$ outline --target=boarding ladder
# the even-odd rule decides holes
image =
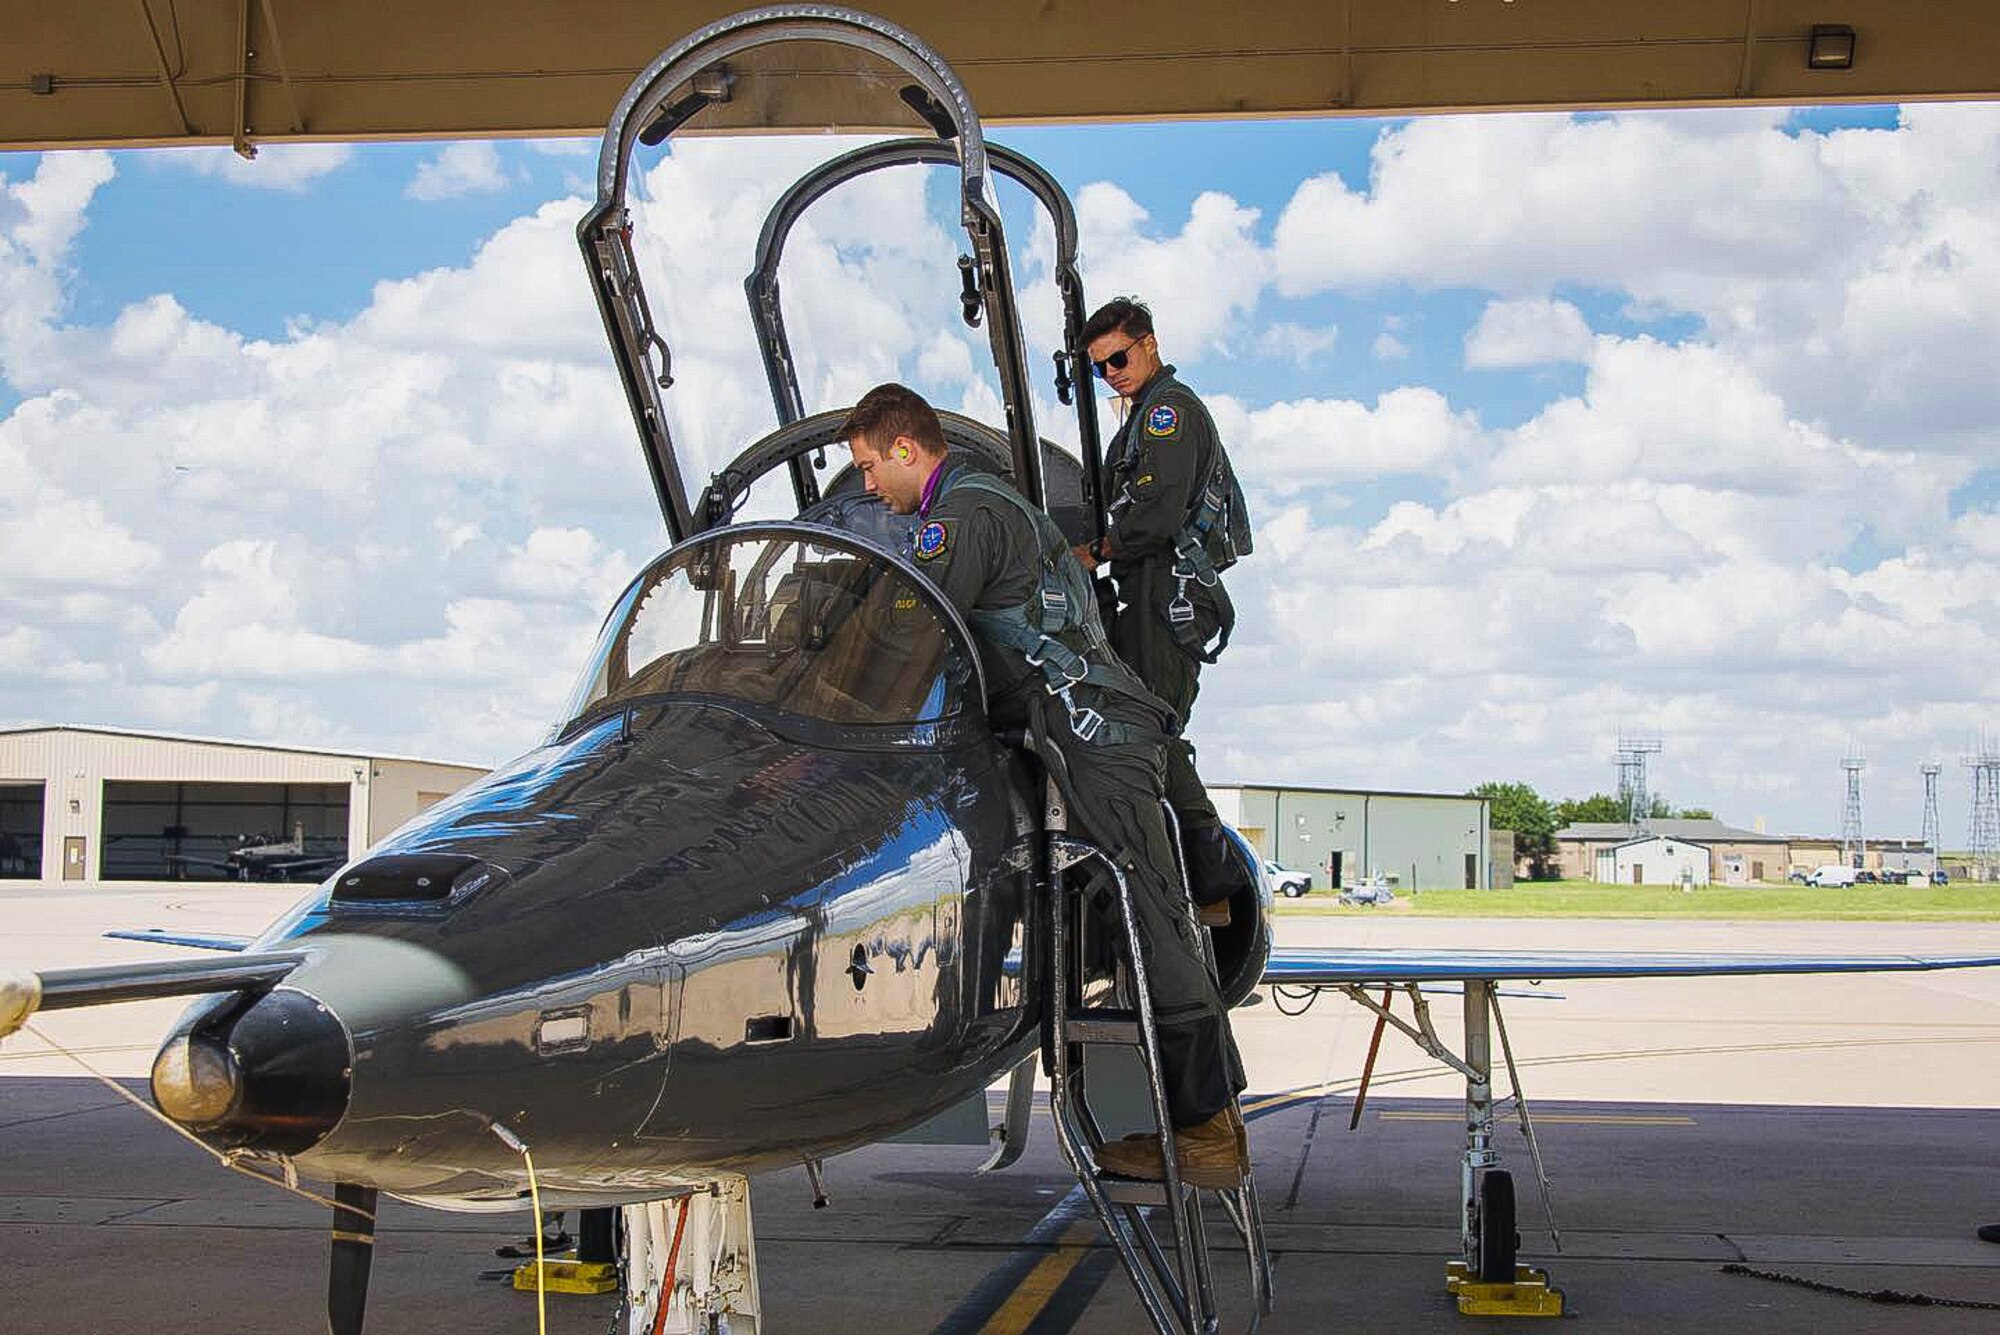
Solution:
[[[1129,883],[1117,863],[1094,844],[1068,836],[1065,806],[1054,783],[1047,785],[1047,939],[1045,1057],[1051,1079],[1050,1107],[1059,1145],[1098,1215],[1157,1335],[1218,1335],[1220,1324],[1204,1228],[1202,1190],[1182,1182],[1177,1162],[1140,937]],[[1131,1179],[1100,1172],[1094,1153],[1107,1139],[1087,1096],[1089,1053],[1118,1046],[1134,1052],[1144,1072],[1151,1126],[1162,1138],[1165,1182]],[[1246,1251],[1253,1309],[1246,1331],[1254,1333],[1272,1305],[1272,1276],[1256,1189],[1244,1155],[1245,1170],[1234,1186],[1214,1191]],[[1107,955],[1115,961],[1112,979],[1093,978],[1090,963]],[[1110,902],[1101,914],[1093,900]]]

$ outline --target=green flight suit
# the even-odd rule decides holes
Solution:
[[[1153,692],[1172,708],[1185,728],[1199,691],[1200,649],[1212,643],[1234,614],[1219,580],[1212,588],[1190,580],[1184,592],[1193,609],[1193,620],[1176,630],[1167,612],[1181,586],[1173,575],[1175,541],[1193,513],[1199,491],[1212,472],[1223,447],[1207,410],[1166,364],[1140,389],[1126,418],[1106,450],[1104,493],[1111,512],[1112,571],[1121,607],[1110,629],[1113,648]],[[1218,815],[1195,768],[1192,746],[1181,739],[1167,749],[1167,794],[1181,827],[1194,897],[1204,905],[1228,898],[1244,885],[1246,872],[1225,842]]]
[[[1132,891],[1154,1010],[1170,1112],[1175,1126],[1199,1125],[1223,1110],[1247,1084],[1221,999],[1189,912],[1164,811],[1165,736],[1175,723],[1129,674],[1136,693],[1089,684],[1073,688],[1073,698],[1134,734],[1126,740],[1083,740],[1074,734],[1066,707],[1046,689],[1046,678],[1019,651],[978,636],[978,647],[989,690],[988,714],[995,731],[1024,730],[1070,807],[1075,832],[1099,845],[1124,869]],[[972,625],[972,612],[1021,606],[1038,595],[1043,553],[1052,537],[1065,562],[1076,560],[1052,525],[1043,532],[1014,503],[973,488],[953,486],[963,467],[948,458],[927,507],[915,517],[912,558]],[[1108,653],[1099,665],[1126,672]]]

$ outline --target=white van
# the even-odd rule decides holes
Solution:
[[[1856,870],[1850,867],[1838,864],[1825,864],[1816,868],[1807,878],[1807,884],[1818,887],[1845,887],[1855,884]]]

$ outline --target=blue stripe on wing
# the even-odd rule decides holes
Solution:
[[[1326,985],[1412,982],[1587,979],[1919,971],[1958,968],[2000,967],[2000,956],[1824,956],[1724,954],[1660,954],[1574,951],[1522,952],[1490,951],[1373,950],[1274,946],[1262,977],[1266,984]]]

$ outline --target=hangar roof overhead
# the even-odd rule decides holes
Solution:
[[[985,119],[1002,122],[1405,113],[1480,110],[1986,98],[2000,95],[2000,7],[1982,0],[1472,0],[1264,0],[1253,5],[1170,1],[1121,10],[1079,0],[991,0],[977,6],[871,0],[867,6],[915,30],[957,67]],[[0,80],[0,149],[206,143],[238,146],[287,140],[597,134],[631,76],[670,42],[739,5],[685,0],[487,0],[476,8],[385,0],[75,0],[12,7]],[[839,106],[821,102],[809,52],[792,71],[800,96],[743,98],[733,127],[782,129],[842,122]],[[1851,68],[1809,68],[1810,33],[1824,23],[1852,29]],[[1837,33],[1821,60],[1842,55]]]

